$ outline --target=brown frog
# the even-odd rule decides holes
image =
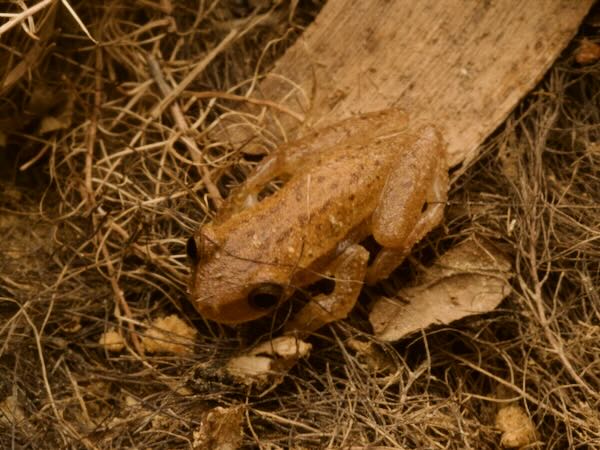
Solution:
[[[353,307],[364,283],[371,284],[388,276],[405,258],[416,243],[441,222],[448,189],[446,151],[440,135],[433,126],[426,125],[414,130],[409,127],[407,115],[396,108],[350,118],[315,132],[296,142],[284,145],[263,161],[256,172],[247,179],[213,223],[203,226],[188,242],[188,252],[193,262],[190,290],[192,303],[204,317],[224,324],[235,324],[252,320],[268,314],[295,291],[325,278],[336,283],[330,293],[316,295],[287,325],[287,330],[307,334],[332,321],[344,318]],[[256,196],[268,182],[287,176],[287,181],[281,189],[260,201],[256,201]],[[360,243],[370,236],[382,247],[369,264],[369,253]]]

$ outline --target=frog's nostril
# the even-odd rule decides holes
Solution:
[[[422,213],[423,213],[428,209],[429,205],[427,201],[422,205],[421,212]]]
[[[283,290],[282,286],[272,283],[266,283],[258,286],[253,289],[248,296],[248,301],[251,307],[264,310],[272,308],[279,303]]]

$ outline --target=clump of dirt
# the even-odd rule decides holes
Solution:
[[[254,389],[238,383],[223,370],[230,356],[253,343],[258,334],[272,332],[270,320],[237,331],[202,321],[186,302],[188,267],[184,243],[200,223],[211,219],[216,207],[260,159],[213,139],[211,132],[225,116],[236,114],[254,92],[257,81],[317,13],[322,2],[214,1],[73,2],[80,23],[58,2],[39,2],[40,10],[6,32],[0,51],[0,118],[0,376],[0,447],[69,448],[188,448],[202,430],[203,418],[233,410],[240,421],[239,405],[244,405],[242,447],[311,448],[377,445],[395,448],[497,448],[503,436],[495,417],[504,404],[515,405],[534,427],[538,448],[574,447],[600,441],[600,293],[600,63],[579,64],[573,55],[583,36],[590,42],[600,41],[599,28],[590,22],[534,91],[483,146],[480,158],[452,189],[444,230],[437,230],[415,249],[413,260],[473,235],[494,241],[514,262],[513,294],[492,313],[428,330],[394,344],[373,343],[386,368],[374,370],[353,342],[373,342],[361,307],[346,322],[335,324],[311,340],[313,350],[278,387]],[[187,351],[149,353],[144,350],[144,338],[164,341]],[[187,321],[184,341],[174,330],[155,323],[174,314]],[[105,336],[119,337],[118,349],[103,344]],[[83,32],[81,23],[100,44],[95,46]],[[8,12],[21,14],[18,2]],[[264,148],[274,145],[267,136]]]

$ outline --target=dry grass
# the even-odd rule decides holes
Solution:
[[[383,348],[395,370],[374,374],[346,344],[351,336],[370,340],[362,312],[314,337],[312,357],[299,363],[282,385],[265,393],[237,385],[219,371],[228,357],[257,336],[244,329],[238,332],[202,322],[184,301],[188,268],[184,248],[187,239],[249,170],[254,160],[206,136],[222,117],[235,114],[252,93],[256,81],[318,9],[316,4],[271,6],[266,2],[181,2],[169,13],[169,1],[71,3],[100,46],[93,46],[64,8],[45,8],[26,29],[16,25],[1,37],[0,67],[2,71],[0,136],[7,139],[1,152],[0,241],[0,402],[12,408],[0,408],[0,447],[5,448],[188,448],[206,410],[215,406],[246,404],[244,446],[268,448],[335,448],[369,444],[401,448],[497,448],[500,437],[493,420],[499,405],[512,401],[524,406],[537,428],[540,448],[600,448],[600,65],[578,67],[568,50],[539,86],[484,146],[481,158],[454,187],[445,225],[416,250],[425,254],[431,246],[446,247],[472,233],[500,243],[515,260],[514,292],[496,312],[425,332]],[[140,341],[152,319],[176,312],[189,318],[199,330],[192,353],[174,356],[143,355]],[[107,353],[98,343],[102,332],[119,329],[126,338],[126,348],[121,354]],[[583,30],[591,40],[598,40],[597,27]],[[48,117],[58,119],[58,128],[49,132]]]

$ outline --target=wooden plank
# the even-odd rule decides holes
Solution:
[[[309,126],[334,122],[349,115],[396,106],[406,110],[415,121],[426,120],[438,124],[448,142],[451,166],[475,159],[478,145],[500,124],[525,94],[533,88],[574,35],[594,0],[481,1],[477,0],[371,0],[329,0],[315,21],[277,63],[253,95],[278,102],[304,115]],[[297,121],[288,115],[267,108],[262,112],[271,131],[302,132]],[[243,126],[237,119],[237,125],[224,121],[229,137],[235,145],[245,142],[247,151],[253,151],[247,142],[256,132],[256,126]]]

